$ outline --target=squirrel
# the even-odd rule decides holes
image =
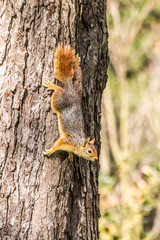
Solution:
[[[52,154],[56,151],[66,151],[70,153],[73,153],[80,157],[93,161],[98,159],[97,155],[97,151],[94,144],[95,138],[90,141],[90,137],[85,139],[84,129],[84,125],[82,109],[81,103],[82,97],[82,73],[80,65],[80,58],[77,53],[76,57],[74,49],[69,46],[65,45],[59,45],[56,49],[54,57],[54,75],[57,80],[61,83],[62,87],[51,83],[50,81],[46,80],[43,81],[42,85],[50,90],[54,90],[51,100],[51,107],[53,112],[57,114],[58,121],[58,125],[60,136],[56,142],[54,143],[53,147],[45,151],[44,155],[50,156]]]

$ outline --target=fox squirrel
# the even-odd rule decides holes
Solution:
[[[54,90],[51,101],[51,107],[54,113],[56,113],[58,118],[58,125],[60,136],[53,146],[53,147],[45,151],[44,154],[49,156],[56,151],[60,150],[75,154],[88,160],[92,160],[93,161],[97,159],[97,153],[96,149],[94,145],[95,139],[90,140],[90,137],[85,140],[83,116],[81,104],[82,94],[82,78],[81,67],[79,66],[80,58],[77,54],[75,57],[75,51],[69,46],[65,46],[59,45],[56,49],[54,59],[54,70],[55,78],[61,82],[62,87],[51,83],[50,81],[43,81],[42,85],[50,90]]]

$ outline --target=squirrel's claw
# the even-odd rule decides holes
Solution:
[[[46,156],[50,156],[52,153],[51,154],[50,150],[47,150],[42,153]]]
[[[48,155],[47,151],[45,151],[44,150],[43,155],[47,156],[45,155]]]
[[[43,79],[42,84],[44,87],[50,87],[48,86],[52,83],[48,80],[44,80]]]

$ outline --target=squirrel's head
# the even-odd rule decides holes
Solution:
[[[98,159],[97,152],[97,151],[94,144],[95,140],[95,138],[91,140],[90,141],[90,137],[88,138],[80,145],[79,150],[81,157],[82,157],[88,160],[94,161]]]

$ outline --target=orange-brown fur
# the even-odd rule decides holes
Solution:
[[[73,65],[75,61],[75,53],[73,49],[68,46],[64,46],[64,48],[61,44],[59,47],[58,46],[55,53],[54,68],[55,78],[59,80],[60,81],[64,81],[71,77],[72,80],[74,73],[74,67]]]
[[[97,152],[94,143],[95,139],[90,140],[90,138],[85,139],[83,128],[83,116],[81,104],[82,90],[82,79],[81,68],[79,67],[80,59],[78,55],[75,58],[75,51],[70,47],[61,45],[56,49],[54,63],[54,68],[55,76],[59,81],[63,82],[63,88],[56,85],[48,81],[43,81],[43,86],[47,87],[50,90],[54,90],[51,101],[51,107],[53,111],[57,114],[58,120],[58,125],[60,136],[60,138],[55,142],[53,147],[45,151],[44,154],[49,156],[56,151],[60,150],[75,154],[79,156],[93,161],[97,159]],[[74,78],[75,84],[74,86],[72,80]]]

